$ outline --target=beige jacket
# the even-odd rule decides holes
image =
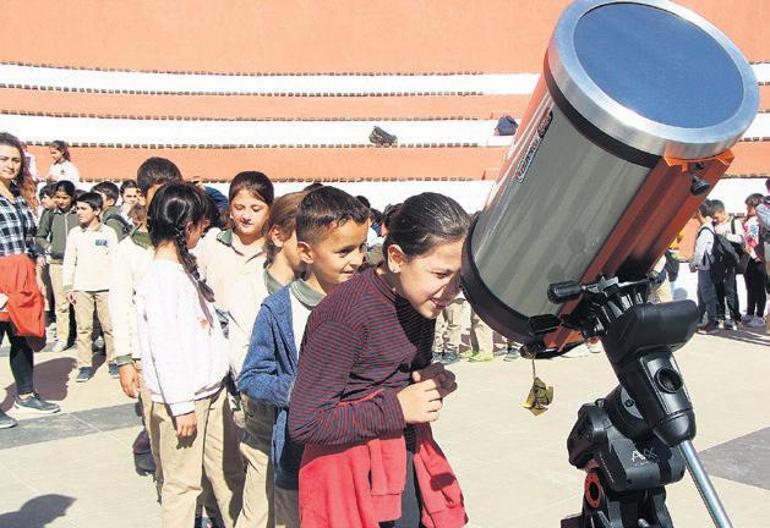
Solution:
[[[140,359],[137,338],[137,320],[134,295],[138,285],[144,277],[153,259],[154,251],[147,234],[138,231],[134,231],[117,245],[112,257],[112,268],[110,284],[109,307],[112,322],[115,353],[117,358],[121,358],[121,362],[126,361],[128,357],[135,359]]]
[[[63,266],[63,283],[65,291],[104,291],[109,289],[111,273],[111,254],[115,249],[118,243],[117,237],[113,229],[107,227],[102,223],[95,229],[86,229],[81,226],[73,229],[68,234]]]
[[[264,253],[261,248],[255,252],[248,253],[233,234],[232,230],[227,229],[214,234],[207,234],[195,249],[199,271],[201,276],[214,293],[216,307],[221,310],[227,310],[232,284],[246,276],[261,276],[264,265]]]

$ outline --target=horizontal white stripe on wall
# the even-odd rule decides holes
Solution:
[[[0,64],[0,87],[30,87],[54,90],[161,93],[179,93],[263,95],[366,95],[383,94],[470,93],[488,95],[526,95],[532,92],[540,75],[536,73],[421,75],[245,75],[158,73],[131,71],[108,71]],[[752,65],[759,82],[770,83],[770,63]]]
[[[273,75],[264,76],[203,74],[186,74],[88,70],[0,64],[0,86],[11,87],[31,87],[48,89],[162,93],[179,93],[265,95],[364,95],[386,93],[420,94],[425,93],[471,93],[489,95],[530,94],[538,79],[538,74],[468,74],[434,75]]]
[[[400,145],[467,144],[484,147],[505,146],[511,144],[512,136],[496,136],[494,131],[497,121],[490,120],[360,121],[200,121],[34,116],[6,114],[0,116],[0,130],[11,132],[29,142],[46,143],[57,138],[76,144],[101,143],[120,145],[144,144],[182,146],[306,146],[370,145],[369,136],[375,124],[397,137]],[[770,137],[770,113],[758,114],[743,139],[760,139]]]
[[[468,143],[480,146],[494,146],[510,144],[512,137],[494,137],[496,120],[384,121],[288,121],[284,122],[246,121],[203,121],[147,120],[108,118],[81,118],[13,115],[0,115],[0,130],[6,130],[29,142],[48,142],[54,139],[61,139],[71,143],[102,143],[122,145],[142,144],[208,146],[252,145],[265,146],[273,145],[296,146],[370,145],[369,136],[374,126],[378,125],[388,132],[397,136],[399,144],[419,145]]]

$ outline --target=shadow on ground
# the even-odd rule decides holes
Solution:
[[[0,514],[0,527],[7,528],[45,528],[54,520],[65,515],[70,506],[75,502],[76,498],[54,494],[50,494],[34,498],[26,502],[19,511]]]
[[[35,391],[41,395],[45,400],[60,401],[65,399],[68,393],[69,376],[76,363],[74,359],[67,357],[59,357],[35,365],[34,373]],[[6,393],[5,398],[0,404],[0,409],[6,410],[10,408],[16,395],[16,389],[15,382],[5,387]],[[0,527],[6,527],[0,523]]]

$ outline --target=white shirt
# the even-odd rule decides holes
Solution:
[[[130,355],[134,359],[140,359],[139,350],[137,344],[137,321],[134,297],[136,287],[140,284],[153,260],[153,247],[144,248],[136,244],[132,238],[129,236],[118,243],[112,257],[112,268],[110,284],[109,303],[110,316],[112,323],[115,352],[116,356]]]
[[[51,179],[57,182],[66,180],[76,184],[80,183],[80,178],[79,171],[71,161],[65,160],[60,163],[55,163],[50,166],[48,173],[48,179]]]
[[[68,235],[62,270],[62,278],[65,291],[104,291],[109,289],[111,276],[111,254],[118,244],[117,236],[112,228],[99,224],[98,228],[94,229],[83,228],[82,226],[71,229]]]
[[[168,404],[172,415],[176,416],[194,412],[194,401],[210,396],[219,390],[228,371],[229,363],[228,347],[215,314],[213,305],[201,297],[192,278],[185,271],[181,264],[165,260],[153,260],[136,291],[137,326],[139,346],[143,369],[144,380],[154,402]]]
[[[292,327],[297,354],[299,355],[304,334],[304,333],[311,310],[298,300],[294,294],[290,294],[291,304]]]

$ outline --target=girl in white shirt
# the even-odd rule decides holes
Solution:
[[[211,483],[226,527],[233,528],[240,512],[244,472],[238,449],[237,433],[223,386],[229,363],[227,344],[214,311],[212,291],[200,280],[195,259],[189,252],[199,241],[204,227],[205,199],[201,191],[191,184],[176,182],[163,186],[152,200],[148,215],[148,226],[155,251],[154,259],[136,291],[137,327],[144,379],[152,399],[150,434],[158,447],[164,478],[161,489],[163,528],[188,528],[194,524],[197,497],[201,492],[201,479],[204,471]]]
[[[80,183],[80,176],[77,167],[71,162],[71,158],[67,143],[60,140],[55,140],[49,144],[49,151],[53,161],[46,178],[50,182],[57,182],[65,180],[70,181],[76,185]]]

